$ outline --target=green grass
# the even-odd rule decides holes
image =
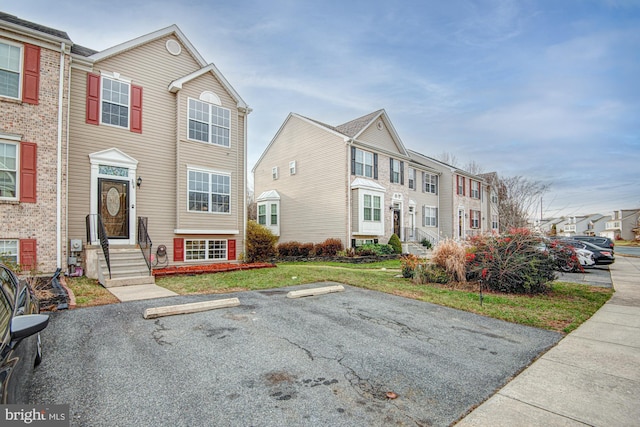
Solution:
[[[323,263],[318,262],[284,263],[272,268],[190,276],[176,276],[156,279],[156,283],[179,294],[208,293],[223,293],[247,290],[258,290],[325,281],[332,281],[438,304],[516,323],[567,333],[578,327],[609,299],[612,293],[612,289],[565,283],[554,283],[549,294],[535,296],[485,293],[482,306],[477,291],[462,290],[440,285],[415,285],[410,280],[398,277],[399,261],[386,261],[382,263],[364,264]]]
[[[120,301],[106,289],[99,284],[97,280],[91,279],[84,276],[80,277],[67,277],[65,278],[67,286],[73,291],[76,299],[76,305],[79,307],[84,307],[108,304],[116,303]]]

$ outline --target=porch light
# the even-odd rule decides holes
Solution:
[[[137,187],[140,187],[142,182],[142,178],[139,176],[137,179]]]

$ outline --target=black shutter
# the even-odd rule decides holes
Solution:
[[[404,185],[404,162],[400,162],[400,184],[403,185]]]
[[[374,168],[374,179],[378,180],[378,157],[377,153],[375,153],[373,154]]]
[[[437,228],[439,219],[438,216],[438,209],[436,206],[435,211],[435,225]]]
[[[356,148],[352,146],[351,149],[351,174],[354,175],[355,175],[356,171]]]
[[[390,182],[393,183],[394,173],[394,168],[393,170],[394,163],[393,158],[390,158]]]
[[[356,248],[356,239],[351,239],[351,246],[352,248]]]

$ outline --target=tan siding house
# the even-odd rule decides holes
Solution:
[[[65,226],[66,218],[66,162],[66,121],[68,102],[69,68],[72,43],[65,32],[23,20],[15,16],[0,12],[0,64],[2,64],[3,84],[0,88],[0,255],[3,261],[13,266],[18,265],[24,271],[51,272],[66,265],[67,241]]]
[[[98,218],[103,223],[111,250],[138,245],[144,223],[154,249],[162,245],[167,248],[167,257],[152,253],[150,261],[168,264],[223,262],[236,261],[244,248],[246,167],[246,122],[250,109],[213,64],[207,64],[178,28],[171,26],[106,50],[77,57],[72,68],[69,134],[69,238],[82,239],[90,251],[98,246]]]
[[[403,242],[420,242],[425,239],[435,243],[446,237],[464,239],[475,233],[486,231],[487,205],[482,203],[488,184],[481,178],[467,173],[405,148],[385,111],[379,110],[338,126],[332,126],[293,113],[289,115],[253,169],[259,223],[268,227],[279,237],[279,241],[320,242],[328,238],[340,238],[346,247],[354,247],[366,243],[387,243],[392,234],[397,234]],[[454,193],[455,176],[462,173],[466,179],[469,196],[459,197]],[[458,221],[458,209],[463,222]]]

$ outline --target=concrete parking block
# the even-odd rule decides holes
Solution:
[[[187,314],[205,311],[214,309],[232,307],[240,305],[239,298],[228,298],[226,299],[207,301],[160,307],[150,308],[145,310],[143,316],[145,319],[149,319],[180,314]]]
[[[295,291],[291,291],[287,294],[287,298],[299,298],[309,296],[313,296],[326,294],[331,293],[344,291],[344,287],[341,285],[337,285],[333,286],[330,286],[318,288],[299,290]]]

